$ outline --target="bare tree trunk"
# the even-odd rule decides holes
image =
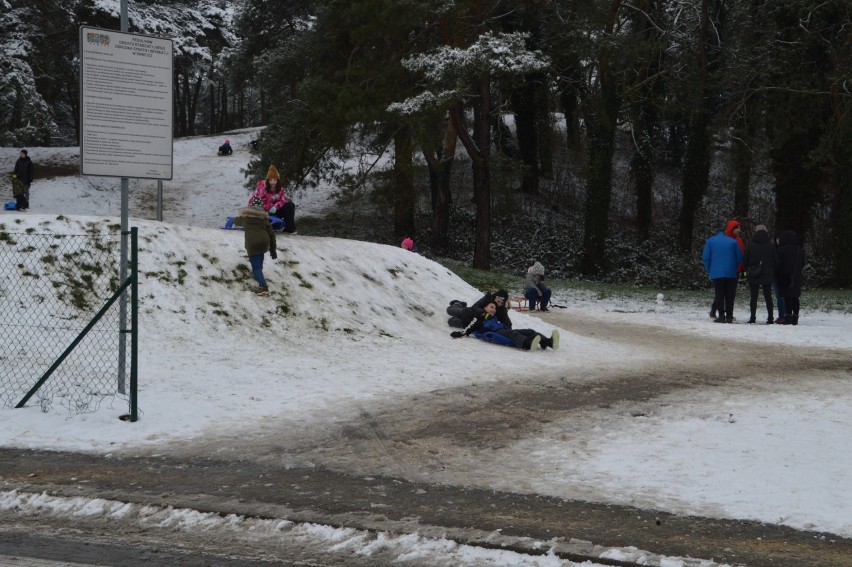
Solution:
[[[525,165],[520,188],[521,193],[532,195],[537,195],[539,191],[540,172],[539,157],[539,145],[538,94],[542,78],[541,74],[535,74],[527,77],[523,86],[513,93],[512,102],[515,110],[517,139],[521,159]]]
[[[655,127],[657,120],[657,108],[654,102],[657,89],[660,53],[657,47],[659,38],[659,28],[656,24],[661,16],[662,9],[658,0],[641,0],[639,4],[640,10],[632,14],[644,42],[653,50],[650,56],[641,61],[637,71],[636,86],[637,99],[634,105],[634,153],[631,160],[631,169],[636,189],[636,233],[637,241],[641,242],[649,239],[653,218],[654,156]]]
[[[614,153],[616,124],[620,108],[620,101],[608,47],[603,47],[598,61],[599,85],[598,99],[593,103],[588,122],[589,150],[589,177],[585,216],[583,251],[580,263],[580,270],[585,274],[599,274],[606,266],[606,237],[609,232],[609,220],[608,216],[612,190],[612,162]],[[604,33],[608,36],[612,35],[621,5],[620,0],[614,0],[610,7]]]
[[[394,195],[394,232],[396,236],[415,236],[415,217],[416,195],[414,189],[414,183],[412,166],[413,148],[411,129],[407,126],[401,126],[394,136],[394,146],[395,150],[394,169],[395,186]]]
[[[707,189],[709,177],[709,150],[707,104],[707,85],[709,65],[707,50],[707,35],[709,31],[709,0],[701,0],[701,21],[697,40],[698,66],[695,95],[692,102],[693,108],[688,126],[688,137],[682,184],[682,203],[679,219],[678,248],[685,253],[691,252],[696,211]]]
[[[195,135],[196,132],[195,123],[196,112],[201,90],[204,81],[200,75],[196,80],[195,84],[192,90],[192,97],[188,100],[187,121],[188,124],[187,135]],[[189,90],[189,84],[187,78],[187,90]]]
[[[457,136],[452,120],[447,120],[447,130],[442,147],[433,152],[427,149],[423,149],[429,172],[433,220],[432,229],[432,245],[437,248],[443,250],[448,247],[449,220],[450,208],[452,201],[450,187],[450,180],[455,156]]]
[[[478,83],[478,95],[473,104],[474,115],[473,136],[468,133],[464,120],[462,107],[460,103],[455,104],[451,113],[455,128],[472,161],[474,200],[476,212],[473,267],[481,269],[490,269],[491,215],[490,180],[490,88],[490,77],[487,73],[480,76]]]

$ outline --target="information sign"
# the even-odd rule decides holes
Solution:
[[[171,40],[98,28],[80,27],[80,42],[81,174],[88,175],[169,180],[173,177],[173,45]]]

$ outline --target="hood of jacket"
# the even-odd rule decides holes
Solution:
[[[268,219],[269,217],[268,213],[261,209],[253,207],[248,207],[240,209],[240,215],[249,218]]]
[[[797,245],[797,237],[796,233],[792,230],[784,230],[779,233],[779,246],[784,245]]]
[[[761,243],[761,244],[769,242],[769,236],[767,231],[762,230],[757,232],[752,235],[751,241],[757,243]]]
[[[735,238],[733,232],[736,228],[741,226],[741,223],[737,220],[729,220],[726,225],[724,233],[730,237]]]
[[[542,276],[545,272],[545,268],[540,262],[536,261],[529,269],[529,272],[535,275]]]

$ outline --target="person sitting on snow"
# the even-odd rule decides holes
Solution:
[[[487,293],[469,308],[465,302],[455,300],[451,301],[449,306],[446,311],[450,317],[448,320],[448,326],[465,329],[477,315],[481,315],[484,311],[485,306],[490,302],[494,302],[496,306],[496,316],[499,321],[508,328],[512,329],[512,323],[509,317],[507,305],[508,299],[508,291],[501,289],[494,292]]]
[[[525,281],[525,296],[528,301],[529,311],[535,311],[537,304],[540,311],[546,312],[551,298],[551,289],[543,284],[545,271],[544,267],[540,262],[536,261],[533,265],[528,268]]]
[[[296,234],[295,215],[295,204],[286,198],[280,179],[280,175],[277,169],[274,165],[270,165],[267,172],[266,179],[258,181],[256,187],[256,191],[251,195],[250,200],[255,197],[260,198],[264,208],[270,216],[274,216],[284,221],[285,225],[284,232],[288,234]]]
[[[218,149],[218,155],[223,156],[232,155],[233,151],[228,139],[226,139],[223,144]]]
[[[492,301],[485,304],[484,313],[475,317],[472,323],[463,331],[455,331],[450,334],[452,338],[460,338],[472,335],[480,339],[508,346],[512,346],[526,350],[531,350],[551,348],[555,351],[559,346],[559,334],[557,330],[552,331],[551,338],[531,329],[510,329],[498,320],[496,303]]]

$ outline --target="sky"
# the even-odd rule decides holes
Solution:
[[[247,264],[241,232],[219,227],[249,199],[243,174],[254,129],[227,134],[236,151],[232,157],[216,157],[216,149],[226,136],[175,140],[174,179],[165,182],[163,223],[155,220],[156,182],[131,180],[131,224],[140,230],[140,420],[133,424],[116,419],[128,409],[123,399],[107,400],[93,413],[74,415],[58,406],[45,413],[37,403],[21,409],[0,408],[0,446],[99,453],[166,448],[182,441],[212,439],[237,431],[260,432],[269,427],[325,427],[355,418],[363,406],[446,388],[508,380],[525,375],[533,363],[540,373],[573,377],[650,365],[672,354],[578,335],[563,329],[559,351],[526,352],[473,339],[450,339],[444,309],[451,298],[473,302],[482,295],[448,269],[420,255],[394,246],[316,236],[279,236],[279,261],[266,260],[265,273],[272,295],[264,299],[249,293],[254,281],[222,282],[238,264]],[[590,410],[586,428],[569,422],[551,423],[493,456],[496,473],[479,481],[493,488],[653,508],[674,513],[752,520],[852,537],[852,452],[839,450],[852,438],[852,391],[849,373],[804,375],[782,390],[757,380],[749,390],[730,386],[671,394],[643,418]],[[804,313],[797,327],[712,325],[703,306],[672,304],[650,292],[647,301],[595,297],[590,293],[557,289],[553,301],[570,307],[538,318],[513,311],[513,324],[550,334],[562,316],[646,325],[700,337],[729,338],[732,332],[755,346],[829,348],[852,352],[852,317],[835,312]],[[29,148],[36,170],[29,213],[0,212],[0,223],[7,230],[79,235],[86,223],[115,224],[119,213],[119,179],[72,176],[40,180],[39,165],[76,163],[76,148]],[[454,564],[575,565],[554,556],[486,555],[495,552],[422,537],[387,536],[402,557],[441,558]],[[73,514],[82,507],[94,514],[111,515],[120,503],[87,501],[0,491],[0,508]],[[345,540],[359,553],[369,554],[374,541],[355,532],[305,524],[288,525],[288,533],[332,547]],[[297,217],[318,214],[333,204],[333,187],[297,191]],[[699,564],[631,548],[607,550],[608,557],[674,567]],[[171,511],[187,529],[215,521],[189,511]],[[182,260],[189,269],[182,285],[154,274],[172,270]],[[0,161],[11,171],[18,149],[0,147]],[[282,318],[274,310],[285,302],[291,313]],[[10,188],[2,186],[3,201],[11,199]],[[716,566],[709,558],[699,565]]]

